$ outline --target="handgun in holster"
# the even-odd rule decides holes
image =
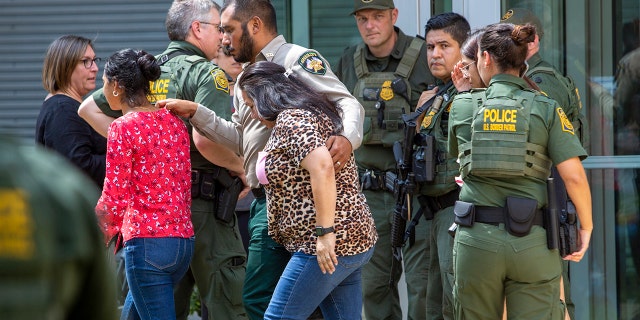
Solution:
[[[232,177],[226,169],[220,168],[217,171],[216,182],[222,187],[217,194],[217,202],[215,210],[215,215],[216,219],[229,223],[233,220],[235,213],[235,209],[240,192],[244,189],[244,185],[242,181],[239,177]]]
[[[413,154],[413,171],[415,175],[416,182],[430,182],[434,180],[435,176],[436,161],[435,137],[429,134],[420,133],[415,135],[414,139],[414,143],[417,147]]]
[[[572,201],[568,200],[566,204],[566,209],[562,211],[559,222],[560,232],[560,244],[559,248],[560,254],[563,257],[580,250],[581,242],[576,209]]]

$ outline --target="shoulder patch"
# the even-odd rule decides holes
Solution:
[[[36,250],[36,246],[34,234],[35,227],[33,218],[30,213],[27,195],[23,190],[1,188],[0,193],[0,223],[2,226],[2,231],[0,231],[0,259],[19,260],[23,260],[32,259]]]
[[[315,52],[311,51],[307,51],[301,55],[298,59],[298,64],[306,71],[313,74],[324,75],[326,72],[326,64],[322,58]]]
[[[574,129],[572,124],[569,120],[561,107],[558,107],[556,110],[561,122],[562,131],[567,132],[573,135],[575,134]]]
[[[229,83],[227,77],[225,73],[222,69],[218,68],[213,68],[210,72],[214,80],[216,89],[224,92],[228,94],[229,94]]]

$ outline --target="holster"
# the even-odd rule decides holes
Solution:
[[[506,202],[507,216],[505,222],[506,229],[510,234],[518,237],[522,237],[528,235],[534,223],[534,219],[537,212],[537,200],[525,198],[511,197],[507,197]]]
[[[200,170],[192,170],[192,198],[197,198],[212,201],[214,202],[214,215],[217,219],[228,223],[232,221],[235,213],[235,207],[237,202],[238,196],[243,189],[244,185],[241,179],[237,177],[232,177],[226,169],[219,167],[215,167],[212,171],[208,172]]]
[[[233,220],[238,197],[244,186],[244,185],[241,179],[237,177],[232,177],[226,169],[219,168],[214,173],[216,181],[220,187],[218,193],[217,191],[216,200],[215,215],[216,219],[229,223]]]
[[[387,190],[393,192],[393,185],[396,175],[391,171],[392,176],[389,176],[386,172],[380,171],[375,171],[370,169],[366,169],[361,175],[360,178],[361,186],[362,190],[373,190],[371,191]],[[391,178],[394,180],[390,181],[392,189],[388,189],[389,186],[386,179]]]
[[[436,159],[435,137],[432,135],[422,134],[417,134],[414,140],[418,146],[413,154],[413,170],[416,182],[429,182],[433,181],[435,177]]]
[[[572,253],[579,251],[581,244],[577,215],[575,207],[571,201],[567,201],[566,208],[560,216],[559,227],[559,252],[562,257],[564,257]]]

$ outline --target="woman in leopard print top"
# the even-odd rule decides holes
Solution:
[[[340,134],[342,127],[340,112],[335,105],[299,81],[282,67],[274,63],[265,61],[252,64],[246,68],[239,83],[245,103],[251,108],[253,116],[273,130],[264,150],[260,155],[256,173],[267,194],[269,225],[269,235],[292,253],[292,257],[278,283],[265,315],[265,319],[297,318],[306,319],[319,304],[326,319],[343,318],[352,319],[359,318],[362,306],[361,293],[361,267],[370,259],[377,236],[374,223],[364,196],[359,190],[358,177],[353,155],[342,170],[335,172],[331,156],[326,146],[326,141],[330,136]],[[336,230],[317,230],[318,227]]]

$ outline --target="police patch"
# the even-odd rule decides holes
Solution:
[[[308,51],[301,55],[298,59],[298,64],[306,71],[313,74],[324,75],[326,71],[325,63],[316,52]]]
[[[574,136],[574,129],[572,124],[569,120],[561,107],[558,107],[556,110],[561,121],[561,123],[562,131],[570,133]]]
[[[224,92],[229,95],[229,83],[227,77],[225,73],[222,69],[216,68],[210,72],[214,80],[216,89]]]

